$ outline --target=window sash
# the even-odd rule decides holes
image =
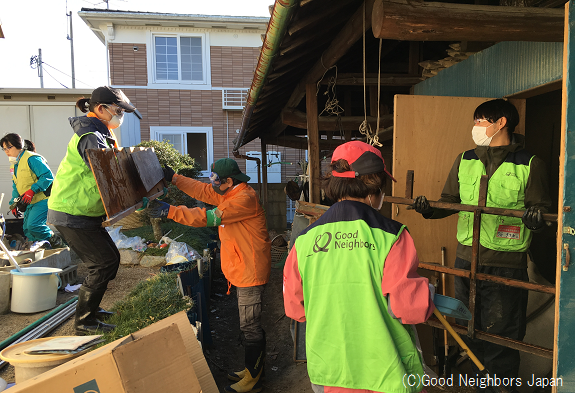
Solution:
[[[171,36],[153,35],[154,53],[154,83],[205,83],[205,70],[204,37],[200,36],[177,35]]]

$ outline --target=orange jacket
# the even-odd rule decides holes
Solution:
[[[269,278],[271,267],[271,244],[267,230],[265,213],[259,202],[255,191],[245,183],[241,183],[222,195],[216,194],[211,185],[176,174],[171,182],[191,197],[208,204],[215,205],[222,212],[221,223],[219,227],[219,233],[221,244],[221,265],[224,275],[231,284],[237,287],[248,287],[266,284]],[[185,225],[196,227],[207,227],[206,208],[188,208],[184,206],[171,206],[169,211],[168,218]]]

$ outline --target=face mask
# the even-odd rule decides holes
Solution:
[[[113,114],[109,111],[108,110],[108,108],[105,108],[108,113],[113,117],[107,122],[109,130],[110,129],[115,129],[119,127],[120,127],[123,122],[123,114],[121,115]]]
[[[11,157],[8,157],[10,163],[13,164],[17,163],[18,161],[18,157],[14,157],[10,156]]]
[[[212,185],[212,187],[215,192],[220,195],[224,195],[231,187],[229,187],[223,191],[220,188],[220,186]]]
[[[386,194],[382,192],[381,194],[381,198],[379,204],[377,208],[374,208],[372,204],[371,197],[372,196],[368,196],[370,202],[370,206],[376,210],[378,211],[381,210],[383,204],[383,200],[385,195]]]
[[[472,136],[473,140],[477,146],[489,146],[493,138],[500,130],[500,129],[492,136],[491,137],[487,137],[486,131],[488,127],[495,126],[495,123],[491,125],[486,127],[478,126],[474,126],[472,130]]]

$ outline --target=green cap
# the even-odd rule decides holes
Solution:
[[[222,158],[213,163],[211,168],[212,172],[217,173],[220,179],[230,178],[228,177],[234,178],[243,182],[248,182],[250,179],[250,177],[243,173],[241,171],[236,161],[232,159],[228,158]]]

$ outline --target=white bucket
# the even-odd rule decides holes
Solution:
[[[22,268],[22,273],[15,269],[11,270],[12,278],[12,288],[11,311],[17,313],[34,313],[54,308],[56,304],[57,291],[61,284],[61,280],[58,274],[63,270],[58,268],[36,267]]]

